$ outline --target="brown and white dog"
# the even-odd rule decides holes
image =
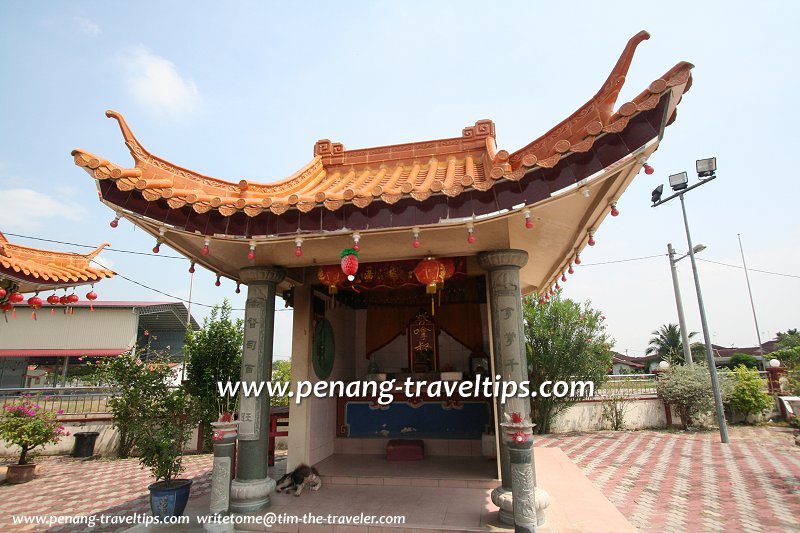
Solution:
[[[286,474],[277,481],[276,492],[288,492],[294,490],[295,496],[300,496],[304,488],[309,488],[316,491],[320,489],[322,485],[321,477],[316,469],[304,464],[299,464],[293,471]]]

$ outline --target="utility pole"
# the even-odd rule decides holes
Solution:
[[[671,243],[668,243],[668,252],[671,269],[672,278],[678,314],[680,331],[681,335],[684,358],[686,362],[689,366],[693,366],[693,361],[688,336],[688,331],[686,325],[682,301],[677,274],[675,255],[675,251]]]
[[[758,351],[763,355],[762,343],[760,335],[760,331],[756,314],[749,276],[742,245],[741,235],[737,234],[746,279],[747,285],[756,331],[758,343]]]

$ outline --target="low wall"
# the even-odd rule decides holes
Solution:
[[[608,421],[602,417],[603,401],[583,401],[575,404],[558,416],[550,428],[553,433],[563,433],[581,431],[593,431],[607,429],[611,429]],[[667,420],[663,402],[658,398],[638,399],[630,401],[625,412],[625,429],[635,430],[640,429],[667,428]]]
[[[78,432],[98,432],[99,436],[95,442],[94,455],[104,457],[115,457],[119,437],[118,432],[112,425],[111,420],[106,420],[82,421],[66,421],[62,422],[66,430],[71,434],[61,439],[59,443],[38,447],[33,451],[33,455],[67,455],[71,453],[75,442],[74,434]],[[20,450],[17,446],[9,445],[0,438],[0,457],[7,458],[19,457]],[[186,443],[186,453],[195,453],[198,449],[198,429],[195,427]]]

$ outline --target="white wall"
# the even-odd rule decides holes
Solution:
[[[611,428],[602,415],[602,401],[584,401],[575,404],[560,415],[552,426],[552,433],[564,433],[578,431],[593,431]],[[630,403],[625,414],[625,429],[665,428],[667,424],[666,416],[663,402],[659,399],[646,399],[644,400],[635,400]],[[677,423],[678,418],[673,418],[673,422]]]

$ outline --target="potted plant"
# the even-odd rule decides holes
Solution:
[[[56,418],[55,413],[42,409],[36,402],[35,398],[25,395],[20,403],[3,405],[2,418],[0,418],[0,438],[21,448],[18,464],[8,466],[6,481],[10,483],[23,483],[32,480],[34,476],[36,464],[28,462],[29,458],[28,453],[37,447],[49,444],[55,444],[64,436],[70,436]]]
[[[173,388],[165,386],[152,391],[158,396],[153,397],[153,404],[147,420],[143,422],[143,431],[136,436],[136,447],[140,455],[140,464],[150,469],[157,482],[148,486],[150,493],[150,502],[153,515],[163,518],[169,516],[181,516],[188,501],[192,480],[177,477],[183,470],[182,460],[184,445],[189,436],[191,429],[196,423],[191,397],[181,388]]]

